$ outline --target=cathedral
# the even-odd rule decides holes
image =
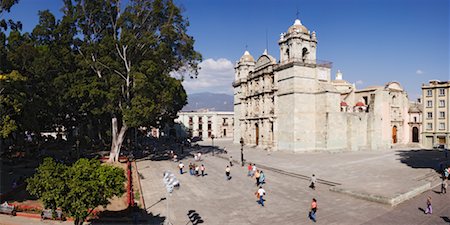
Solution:
[[[259,146],[272,151],[306,152],[311,151],[347,151],[388,149],[395,145],[406,144],[410,142],[408,119],[409,102],[407,94],[398,82],[390,82],[382,86],[374,86],[363,89],[357,90],[355,85],[344,80],[342,72],[338,71],[333,80],[331,76],[332,62],[318,60],[316,56],[318,41],[316,33],[307,29],[297,18],[293,25],[288,28],[287,32],[281,34],[278,42],[280,55],[278,61],[266,51],[255,61],[252,55],[247,50],[235,65],[234,96],[234,143],[239,143],[242,138],[246,146]]]

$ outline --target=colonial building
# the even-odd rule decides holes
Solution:
[[[409,121],[408,123],[410,127],[410,137],[411,143],[415,143],[420,144],[422,143],[422,138],[420,134],[422,133],[422,119],[423,105],[420,100],[416,102],[410,102],[410,105],[408,113],[409,113]]]
[[[424,128],[422,134],[423,143],[424,147],[431,148],[438,144],[447,144],[449,140],[450,136],[449,127],[450,122],[449,113],[449,106],[448,104],[450,100],[449,89],[450,91],[450,81],[439,81],[433,80],[426,84],[422,84],[422,98],[424,106],[423,111],[423,124]]]
[[[233,133],[234,113],[232,112],[201,111],[195,112],[178,112],[178,118],[174,121],[182,124],[187,132],[187,136],[194,137],[198,136],[205,140],[212,137],[213,134],[215,138],[229,138],[233,137]]]
[[[287,32],[281,34],[278,42],[280,57],[279,62],[265,51],[256,61],[247,50],[235,65],[234,98],[234,142],[238,144],[242,136],[246,145],[256,145],[272,150],[293,151],[297,152],[312,151],[348,151],[364,149],[386,149],[398,144],[406,144],[410,142],[408,119],[408,111],[409,107],[407,94],[398,82],[390,82],[383,86],[370,87],[362,90],[357,90],[354,85],[344,80],[342,74],[339,70],[334,80],[330,76],[332,63],[316,59],[316,52],[318,40],[315,31],[311,32],[297,19]]]

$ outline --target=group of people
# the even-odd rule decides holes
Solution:
[[[200,164],[193,163],[189,163],[189,174],[193,176],[205,176],[205,168],[204,164],[198,165]],[[183,175],[183,170],[185,166],[180,160],[178,167],[181,175],[182,173]]]
[[[189,171],[190,175],[196,176],[200,176],[201,174],[202,178],[205,174],[205,168],[204,164],[200,165],[199,165],[195,163],[189,163]]]
[[[255,193],[258,200],[257,202],[264,208],[264,197],[267,192],[263,189],[263,185],[266,181],[266,177],[263,171],[258,169],[254,163],[249,163],[247,167],[248,172],[247,176],[255,179],[258,189]],[[197,176],[205,176],[205,168],[204,164],[199,165],[195,163],[189,163],[189,171],[190,175]],[[310,210],[308,216],[312,221],[316,222],[317,200],[313,197],[311,204]],[[231,180],[231,168],[233,165],[233,160],[231,156],[229,158],[229,165],[226,166],[225,171],[225,178],[227,181]],[[310,185],[309,187],[315,190],[317,180],[314,174],[313,174],[310,180]],[[178,165],[181,175],[183,172],[184,164],[180,161]],[[194,155],[195,161],[201,161],[201,153],[199,153]],[[431,202],[430,205],[431,208]]]

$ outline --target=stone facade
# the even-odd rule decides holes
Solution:
[[[331,79],[331,62],[316,60],[317,38],[315,32],[311,32],[297,19],[287,32],[281,34],[278,43],[280,47],[280,58],[278,62],[265,51],[256,61],[247,50],[235,65],[234,98],[234,142],[238,143],[242,136],[246,145],[255,145],[274,150],[301,152],[310,151],[353,151],[363,149],[386,149],[396,144],[406,144],[410,142],[408,119],[409,102],[407,95],[398,82],[389,82],[385,86],[371,87],[360,90],[342,78],[342,74],[339,70],[334,80]]]
[[[423,120],[423,130],[422,135],[423,143],[424,147],[430,148],[434,147],[439,144],[443,144],[446,145],[450,139],[450,128],[449,130],[450,120],[449,114],[450,112],[449,108],[450,96],[449,92],[450,90],[450,81],[437,81],[433,80],[427,84],[422,84],[423,115],[422,122]]]
[[[411,143],[416,143],[420,144],[422,143],[422,139],[421,135],[423,127],[422,124],[422,120],[423,104],[419,101],[417,102],[410,102],[410,105],[408,113],[409,113],[409,123],[408,123],[410,127],[410,137]]]

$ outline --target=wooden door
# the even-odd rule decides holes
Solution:
[[[392,140],[394,144],[397,143],[397,127],[395,126],[393,126],[392,131]]]

